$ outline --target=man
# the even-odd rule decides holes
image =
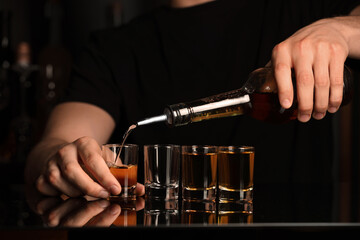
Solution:
[[[64,193],[69,196],[89,195],[95,197],[104,198],[121,192],[121,186],[110,173],[101,155],[100,145],[109,141],[116,128],[122,133],[131,123],[160,113],[165,105],[199,98],[241,87],[243,82],[251,71],[269,62],[274,69],[279,92],[280,103],[285,108],[289,108],[295,99],[291,79],[291,69],[295,70],[299,121],[276,127],[257,122],[247,117],[219,120],[171,130],[157,125],[136,129],[128,140],[140,144],[155,142],[176,142],[182,144],[252,144],[257,148],[255,180],[263,181],[282,182],[290,179],[298,181],[297,177],[303,174],[299,181],[329,181],[332,167],[325,164],[331,161],[331,116],[325,116],[337,111],[341,103],[343,83],[343,67],[347,56],[360,59],[360,8],[355,1],[314,2],[310,1],[247,1],[173,0],[170,8],[162,8],[139,19],[120,29],[106,31],[93,36],[91,44],[77,65],[69,92],[64,101],[55,108],[48,122],[43,138],[30,154],[26,173],[28,181],[34,182],[41,193],[54,196]],[[138,183],[137,194],[144,195],[144,187]],[[325,179],[317,176],[316,171],[324,171]],[[318,138],[315,147],[311,139],[314,135]],[[315,159],[301,162],[304,156]],[[278,169],[277,174],[268,172]],[[311,117],[320,121],[312,120],[307,124]],[[94,180],[86,172],[90,172]]]

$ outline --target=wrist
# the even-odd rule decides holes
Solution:
[[[50,158],[54,156],[59,149],[66,144],[68,144],[64,141],[59,139],[46,139],[48,140],[43,140],[38,143],[32,150],[29,154],[27,160],[25,168],[25,181],[28,183],[32,183],[42,174],[43,170],[47,163]]]
[[[360,38],[360,16],[343,16],[339,17],[335,17],[330,19],[332,26],[339,32],[346,42],[348,46],[349,53],[348,54],[349,57],[354,58],[360,59],[360,44],[359,46]]]

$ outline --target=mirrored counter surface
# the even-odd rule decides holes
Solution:
[[[339,232],[353,233],[353,231],[360,231],[360,223],[344,215],[351,206],[341,204],[345,201],[335,193],[333,184],[314,187],[306,184],[287,184],[274,187],[269,185],[256,185],[253,202],[239,203],[226,203],[176,200],[168,201],[149,199],[139,197],[135,200],[113,198],[109,199],[76,198],[58,197],[48,197],[42,196],[32,189],[20,184],[13,185],[3,185],[0,204],[0,236],[4,239],[12,238],[36,235],[40,240],[42,235],[48,237],[54,235],[56,239],[74,239],[78,236],[93,236],[97,234],[134,235],[141,238],[145,238],[150,234],[159,234],[158,237],[164,237],[170,234],[174,238],[199,233],[205,236],[225,236],[233,234],[238,234],[260,236],[277,233],[277,236],[302,236],[306,234],[333,234]],[[357,211],[355,208],[349,212]]]

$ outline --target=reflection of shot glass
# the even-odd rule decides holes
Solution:
[[[121,144],[106,144],[102,146],[102,156],[109,167],[110,171],[119,182],[121,186],[121,192],[119,197],[132,198],[137,198],[135,193],[137,182],[137,176],[138,154],[138,146],[134,144],[128,144],[123,146],[121,151]]]
[[[137,222],[137,213],[136,208],[137,200],[139,200],[140,199],[124,198],[119,198],[121,199],[117,199],[111,204],[116,204],[120,206],[121,210],[119,215],[115,220],[113,223],[114,226],[136,226]]]
[[[192,146],[182,146],[182,194],[183,199],[188,200],[205,201],[203,200],[211,201],[215,201],[216,197],[217,173],[217,146],[200,146],[194,145]]]
[[[253,184],[254,162],[254,147],[246,146],[225,146],[223,147],[219,147],[218,160],[218,168],[219,202],[225,202],[240,201],[251,202],[253,198]]]
[[[145,186],[146,198],[169,200],[178,199],[179,183],[180,156],[181,147],[177,145],[144,145],[144,156]]]
[[[253,203],[249,202],[227,202],[225,203],[219,203],[218,206],[218,224],[242,223],[247,224],[253,223]]]
[[[216,214],[216,202],[214,201],[190,201],[184,200],[182,202],[181,223],[186,224],[200,224],[204,225],[211,224],[215,224],[217,223]]]
[[[165,225],[178,224],[179,222],[179,211],[178,200],[172,200],[152,199],[147,199],[145,206],[144,217],[144,225],[147,226],[152,226]]]

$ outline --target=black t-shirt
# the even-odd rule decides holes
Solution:
[[[162,114],[166,105],[193,100],[241,87],[250,72],[259,67],[263,66],[270,60],[273,47],[290,36],[298,29],[322,18],[348,14],[358,1],[328,0],[269,1],[263,0],[251,1],[223,0],[183,9],[174,9],[163,7],[141,17],[122,27],[98,32],[92,35],[90,43],[78,60],[74,68],[70,85],[63,101],[79,101],[94,104],[106,110],[116,121],[117,127],[111,142],[120,142],[123,134],[129,125],[148,117]],[[295,121],[280,125],[275,125],[258,121],[246,116],[212,120],[171,129],[162,124],[140,127],[130,135],[127,142],[140,144],[163,143],[186,144],[245,145],[255,145],[255,183],[305,182],[315,184],[321,182],[332,182],[333,178],[334,142],[332,114],[327,114],[326,118],[320,121],[312,120],[306,124]]]

